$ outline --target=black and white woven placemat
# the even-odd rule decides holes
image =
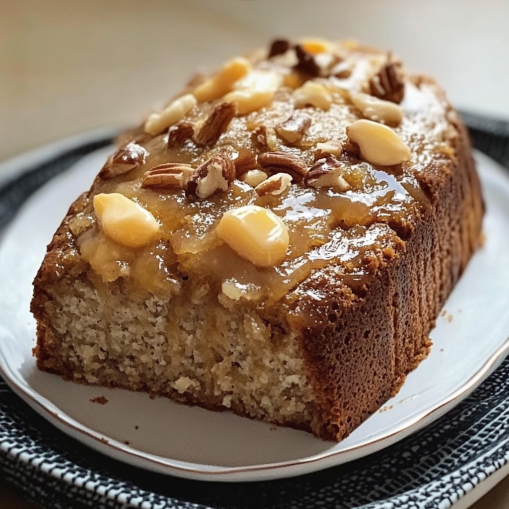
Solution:
[[[219,508],[224,509],[337,509],[446,508],[509,461],[509,358],[469,398],[445,416],[423,430],[380,452],[344,465],[296,478],[254,483],[209,483],[185,480],[144,471],[113,460],[91,450],[57,430],[27,406],[0,380],[0,475],[34,504],[45,509],[94,509],[134,507],[145,509]],[[108,144],[112,140],[106,139],[81,145],[29,170],[19,178],[0,190],[0,229],[8,223],[28,196],[50,178],[64,171],[86,154]],[[509,123],[465,114],[476,147],[509,168]]]

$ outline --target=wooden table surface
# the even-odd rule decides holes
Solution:
[[[91,128],[126,125],[137,121],[160,102],[165,100],[200,67],[214,67],[232,54],[262,44],[275,35],[308,35],[313,33],[335,38],[352,37],[393,49],[414,67],[435,75],[445,85],[456,105],[509,118],[509,102],[505,100],[509,86],[509,61],[505,54],[509,39],[505,24],[509,18],[509,2],[501,0],[464,0],[460,2],[391,0],[381,3],[368,0],[313,0],[291,0],[241,2],[237,0],[148,0],[142,3],[136,0],[90,0],[84,3],[73,0],[0,0],[0,161],[47,142]],[[473,506],[477,509],[500,509],[509,507],[509,477]],[[0,509],[30,509],[0,481]],[[428,21],[433,23],[433,37],[429,38]],[[450,28],[451,18],[454,22],[454,32]],[[291,8],[292,18],[286,15]]]

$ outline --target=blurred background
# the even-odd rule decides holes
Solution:
[[[283,0],[89,0],[0,0],[0,160],[67,135],[102,126],[122,126],[138,122],[146,113],[166,99],[199,68],[213,68],[232,55],[269,42],[274,36],[296,36],[317,35],[336,39],[353,38],[389,49],[402,56],[409,67],[435,76],[443,84],[457,108],[509,119],[509,29],[509,1],[505,0]]]

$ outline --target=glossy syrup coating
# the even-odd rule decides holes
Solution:
[[[292,44],[282,53],[267,59],[268,52],[261,51],[249,57],[252,70],[243,80],[261,73],[278,84],[270,104],[243,115],[236,113],[212,142],[200,144],[200,130],[220,104],[225,102],[224,97],[196,104],[180,122],[186,122],[179,141],[174,124],[156,136],[145,133],[142,127],[121,137],[121,148],[133,143],[145,150],[144,156],[134,168],[111,178],[97,178],[89,195],[90,203],[69,223],[81,255],[104,280],[110,282],[122,277],[132,282],[133,286],[157,294],[170,295],[178,290],[177,280],[183,275],[190,280],[205,281],[219,295],[226,289],[235,288],[235,296],[268,303],[282,300],[291,305],[291,292],[318,270],[333,266],[334,276],[356,291],[382,262],[396,257],[418,220],[433,203],[433,181],[449,171],[454,163],[456,138],[455,117],[442,92],[431,80],[405,74],[398,62],[397,69],[402,82],[401,123],[390,127],[410,150],[410,160],[394,166],[371,165],[347,135],[348,126],[365,116],[352,99],[359,93],[373,94],[372,80],[394,61],[390,55],[350,44],[329,44],[323,47],[308,44],[308,48]],[[290,241],[285,260],[275,267],[258,267],[240,256],[217,237],[216,228],[225,211],[245,205],[258,205],[272,210],[287,226]],[[106,237],[96,219],[91,200],[98,193],[120,193],[149,210],[162,226],[157,240],[136,249],[123,246]],[[265,155],[273,152],[297,157],[307,173],[323,155],[339,167],[348,190],[331,187],[314,188],[303,178],[295,178],[283,194],[259,196],[254,188],[238,179],[246,170],[264,170],[269,175],[277,171],[260,163]],[[184,163],[194,170],[219,153],[237,165],[237,176],[225,190],[203,199],[186,194],[186,188],[143,187],[144,175],[153,168],[166,163]],[[303,103],[297,90],[307,83],[318,84],[330,103],[328,109]],[[325,153],[318,148],[325,143],[334,143],[341,148],[335,155]],[[286,128],[289,119],[304,131],[290,137]],[[189,94],[209,78],[201,76],[182,93]],[[242,80],[233,87],[243,88]],[[302,50],[307,58],[302,65]]]

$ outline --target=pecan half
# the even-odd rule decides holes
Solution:
[[[291,45],[289,41],[285,39],[277,39],[272,42],[269,51],[267,59],[269,59],[276,56],[284,54],[290,49]]]
[[[295,50],[298,62],[294,67],[297,71],[316,77],[321,74],[321,69],[315,60],[312,54],[308,52],[300,45],[296,45]]]
[[[404,82],[402,76],[400,64],[395,62],[391,61],[389,56],[387,63],[383,65],[376,75],[369,80],[369,85],[371,94],[381,99],[393,102],[399,104],[402,100],[404,96]]]
[[[235,178],[235,168],[234,164],[223,152],[206,161],[195,170],[187,183],[186,192],[187,196],[195,195],[199,198],[206,198],[219,191],[226,191]]]
[[[307,174],[307,168],[304,162],[298,157],[292,154],[281,152],[269,152],[258,155],[258,164],[265,170],[274,173],[286,173],[292,176],[295,182],[301,182]]]
[[[255,187],[256,192],[259,196],[263,196],[268,194],[275,195],[280,195],[289,187],[292,180],[292,176],[286,173],[277,173],[262,182]]]
[[[305,185],[316,188],[325,187],[332,187],[337,188],[341,191],[345,191],[351,188],[342,175],[343,169],[339,163],[334,158],[330,157],[320,159],[311,167],[305,178]]]
[[[168,131],[168,148],[173,148],[178,147],[182,145],[188,140],[192,139],[194,132],[194,127],[192,123],[185,121],[180,121],[175,125],[170,127]]]
[[[117,152],[108,158],[105,164],[99,173],[99,177],[105,180],[113,178],[126,173],[144,164],[147,154],[146,149],[135,143],[131,142],[124,147],[120,148]]]
[[[301,113],[295,112],[286,120],[276,125],[275,130],[278,136],[291,145],[299,142],[307,131],[311,125],[312,121],[310,117]]]
[[[153,167],[150,171],[145,172],[142,183],[142,187],[147,188],[174,189],[181,189],[185,187],[194,170],[189,164],[179,163],[166,163]]]
[[[237,107],[235,103],[231,102],[217,104],[213,111],[205,121],[195,138],[196,143],[200,145],[205,145],[216,142],[221,135],[226,131],[230,123],[237,113]]]

